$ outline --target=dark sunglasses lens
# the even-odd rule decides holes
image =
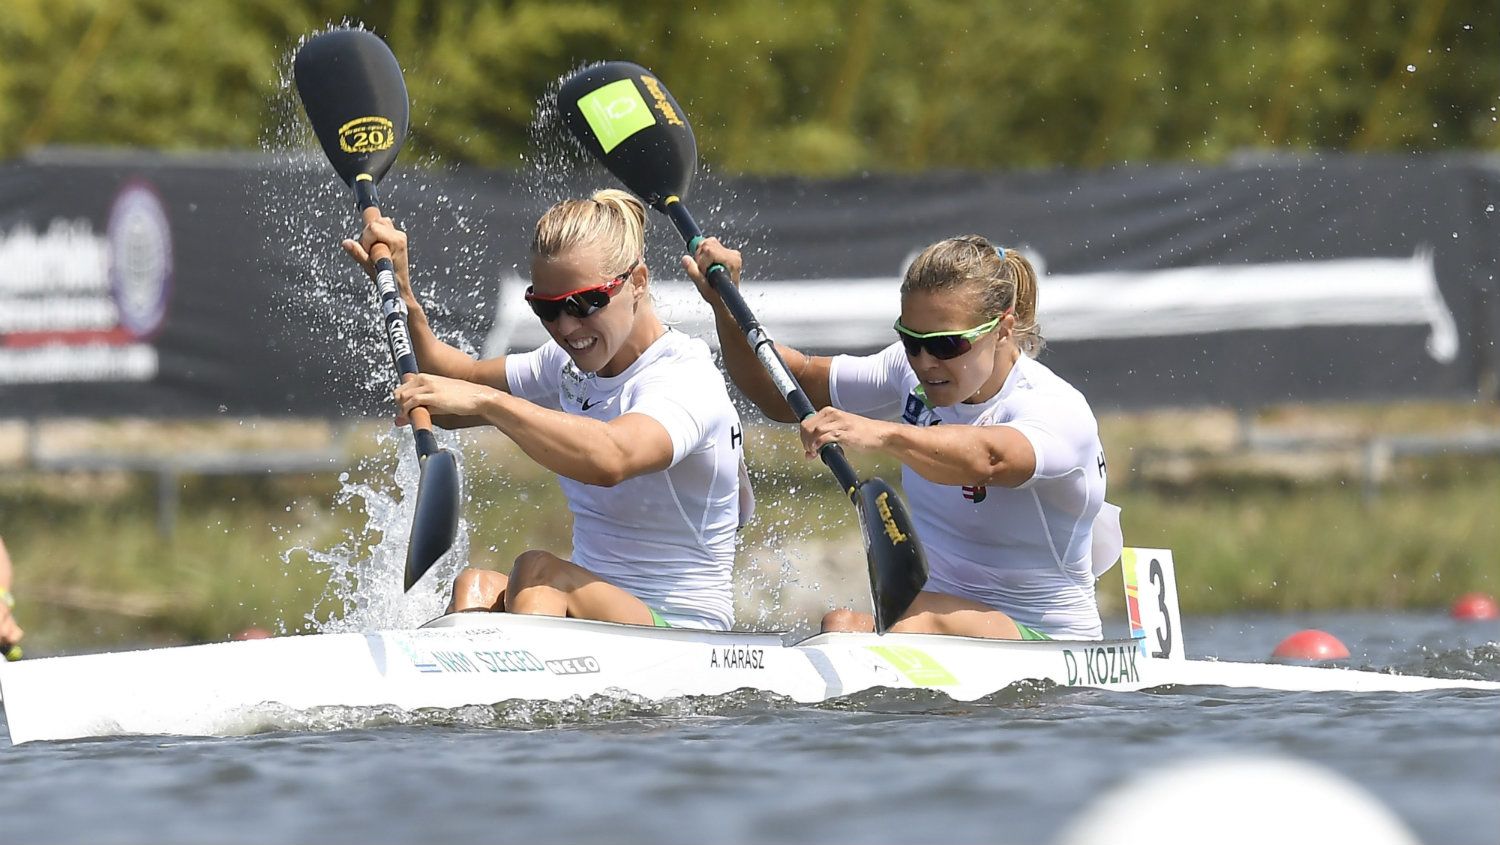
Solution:
[[[944,336],[927,339],[928,349],[934,357],[944,360],[953,359],[966,353],[971,347],[971,342],[959,336]]]
[[[968,351],[972,346],[971,342],[958,336],[944,336],[928,338],[916,338],[903,334],[899,334],[907,354],[914,358],[924,349],[935,358],[942,360],[949,360],[957,357]]]
[[[534,300],[530,300],[529,304],[535,314],[542,320],[546,322],[554,322],[559,318],[563,305],[562,301]]]
[[[575,318],[582,319],[592,315],[610,303],[610,297],[601,290],[589,290],[568,297],[564,302],[565,307],[569,314]]]

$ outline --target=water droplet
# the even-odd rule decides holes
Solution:
[[[1406,70],[1413,73],[1416,72],[1417,68],[1414,64],[1409,64],[1406,66]]]

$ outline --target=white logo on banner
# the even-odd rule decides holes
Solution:
[[[171,235],[164,208],[154,190],[142,182],[132,182],[123,189],[113,204],[108,225],[108,237],[111,256],[110,279],[114,299],[120,310],[120,324],[138,339],[148,337],[158,329],[165,316],[168,290],[172,269],[172,250]]]
[[[113,202],[105,236],[98,235],[89,220],[54,218],[41,232],[26,222],[0,234],[0,384],[147,381],[158,375],[159,363],[156,349],[147,342],[165,320],[172,266],[171,230],[161,201],[148,184],[138,181],[127,184]]]

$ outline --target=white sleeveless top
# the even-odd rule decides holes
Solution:
[[[558,476],[574,517],[572,561],[641,599],[675,626],[728,629],[733,621],[732,573],[736,530],[740,520],[740,470],[744,429],[705,342],[670,329],[622,373],[611,378],[579,371],[562,348],[552,341],[529,353],[506,356],[506,376],[511,393],[540,405],[607,422],[627,413],[645,414],[660,423],[671,437],[673,452],[670,468],[632,478],[612,487],[595,486]]]
[[[1084,396],[1043,364],[1023,355],[1017,361],[997,395],[985,403],[929,407],[900,342],[870,356],[836,356],[830,371],[830,392],[834,406],[861,415],[919,425],[1006,425],[1026,436],[1036,453],[1036,473],[1020,487],[939,485],[929,481],[907,466],[902,479],[916,531],[926,552],[931,574],[926,589],[975,600],[1005,612],[1015,620],[1054,637],[1096,639],[1103,635],[1094,592],[1093,525],[1105,498],[1106,466],[1095,418]]]

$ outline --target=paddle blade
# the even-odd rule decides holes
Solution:
[[[558,92],[558,108],[573,136],[625,186],[652,206],[662,210],[668,197],[686,197],[696,168],[696,141],[682,109],[660,81],[649,70],[629,62],[607,62],[582,70],[565,81]]]
[[[904,504],[895,490],[881,478],[872,478],[857,485],[855,499],[861,518],[866,549],[877,633],[885,633],[908,609],[927,581],[928,566]]]
[[[441,556],[453,546],[458,526],[460,489],[458,465],[452,452],[440,448],[422,460],[422,464],[414,518],[407,556],[404,588],[409,591]]]
[[[317,35],[299,47],[294,62],[294,78],[300,100],[323,149],[341,178],[352,186],[359,175],[368,175],[378,182],[394,162],[407,134],[409,113],[408,96],[400,66],[386,43],[372,32],[355,29],[339,29]]]

